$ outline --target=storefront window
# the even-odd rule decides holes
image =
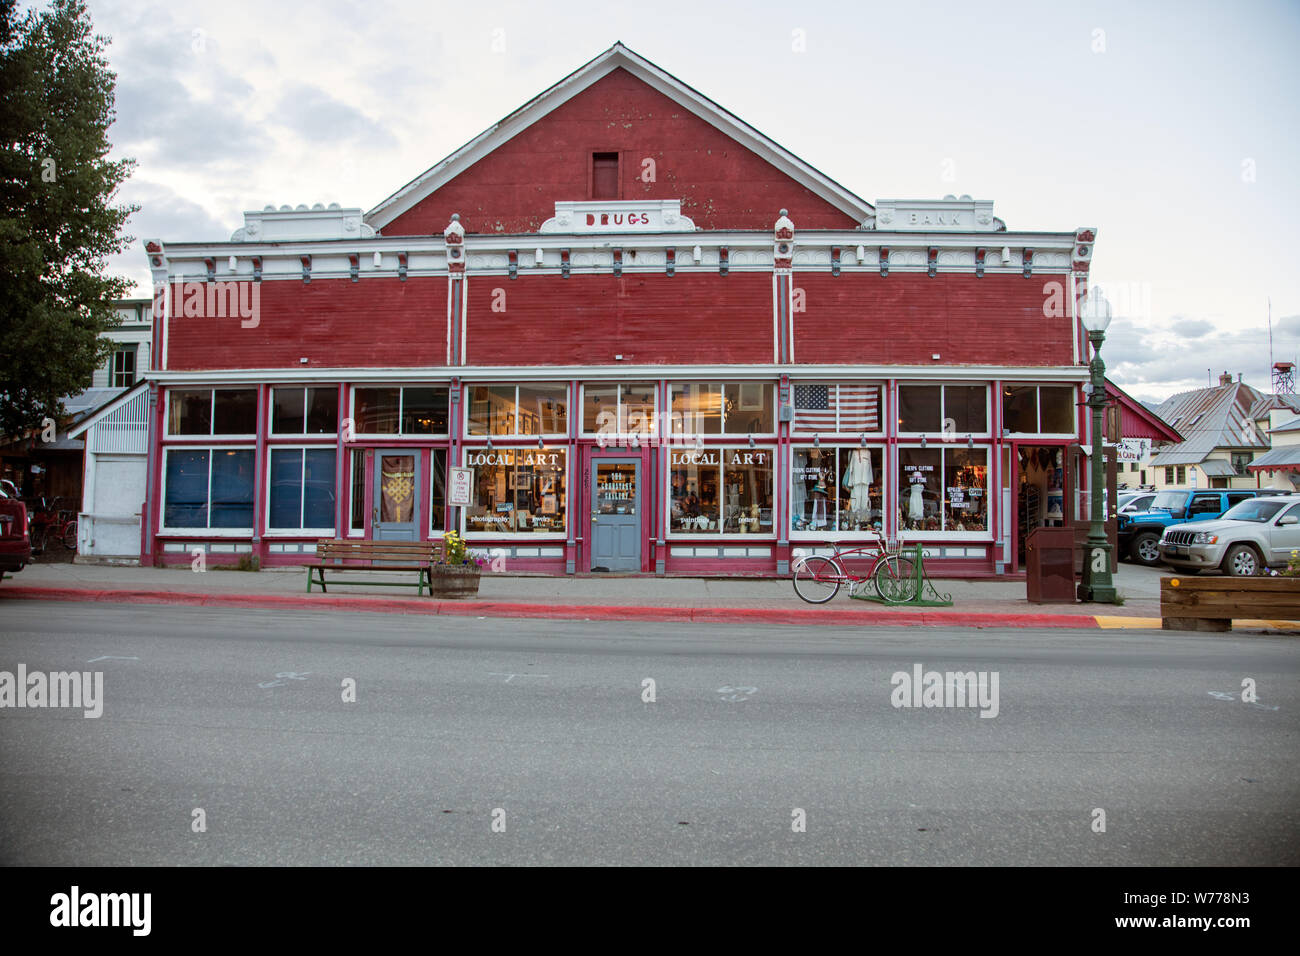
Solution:
[[[944,448],[943,452],[944,466],[944,500],[943,531],[986,531],[988,527],[988,484],[987,449]]]
[[[168,434],[177,436],[238,435],[254,435],[257,431],[257,389],[175,389],[169,391]]]
[[[354,390],[354,421],[356,433],[366,435],[446,435],[449,429],[449,392],[447,386],[422,386],[402,387],[385,386],[381,387],[359,387]]]
[[[315,387],[276,387],[272,389],[272,434],[300,435],[305,434],[336,434],[338,425],[338,390],[335,386]]]
[[[670,453],[670,531],[675,534],[757,534],[772,535],[773,531],[772,469],[773,451],[765,448],[709,448],[689,450],[672,449]]]
[[[796,383],[793,387],[793,398],[795,409],[793,428],[796,433],[809,434],[819,433],[824,434],[877,432],[881,430],[880,400],[881,387],[877,385],[869,385],[822,383]]]
[[[350,532],[360,532],[364,531],[365,517],[365,451],[361,449],[354,449],[351,458],[350,525]]]
[[[899,400],[899,432],[907,434],[925,434],[948,433],[960,435],[980,435],[988,433],[987,388],[982,385],[900,385],[898,390]]]
[[[904,531],[923,532],[955,532],[986,531],[988,518],[987,448],[930,448],[900,447],[899,452],[899,497],[900,525]]]
[[[805,446],[792,449],[791,531],[864,531],[882,528],[884,479],[881,448],[825,448]]]
[[[472,449],[466,453],[466,464],[474,469],[475,503],[466,508],[465,528],[467,532],[492,533],[561,533],[565,532],[566,492],[566,451],[545,449]]]
[[[429,510],[430,518],[430,531],[437,535],[445,532],[446,501],[447,453],[445,449],[433,449],[431,457],[431,506]]]
[[[178,448],[166,450],[163,524],[165,529],[237,529],[251,532],[253,525],[254,449],[209,449]]]
[[[775,431],[775,389],[771,384],[760,382],[740,382],[723,384],[693,383],[672,386],[672,434],[769,434]]]
[[[1003,418],[1004,430],[1008,433],[1074,435],[1076,431],[1075,422],[1075,389],[1071,386],[1006,386],[1003,391]]]
[[[655,384],[602,384],[587,384],[583,388],[583,432],[590,434],[632,434],[649,435],[655,432]]]
[[[307,530],[333,533],[335,518],[335,478],[336,452],[334,448],[277,448],[270,449],[270,486],[268,498],[269,510],[268,529],[273,530]]]
[[[532,385],[477,385],[469,388],[468,419],[468,433],[472,435],[564,435],[567,430],[567,386],[562,384],[536,384]]]

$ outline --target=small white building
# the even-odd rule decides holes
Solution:
[[[152,330],[151,299],[121,299],[116,305],[122,324],[106,335],[116,344],[112,355],[95,374],[88,395],[111,396],[68,430],[67,438],[84,440],[82,499],[78,519],[78,561],[96,563],[138,563],[140,550],[140,519],[146,486],[148,391],[143,375],[150,367]]]

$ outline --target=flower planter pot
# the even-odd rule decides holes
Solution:
[[[477,597],[481,574],[480,568],[475,565],[432,565],[431,570],[431,597],[447,599],[460,599]]]

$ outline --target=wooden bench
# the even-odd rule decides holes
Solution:
[[[418,582],[373,579],[353,580],[334,579],[334,584],[372,584],[386,586],[418,587],[420,596],[424,595],[427,586],[432,594],[431,565],[443,557],[443,545],[441,541],[399,541],[352,539],[323,539],[317,542],[316,562],[307,565],[308,576],[307,590],[310,594],[314,584],[319,584],[323,592],[327,593],[325,572],[386,571],[418,571]]]
[[[1232,630],[1232,620],[1300,621],[1300,578],[1277,576],[1240,577],[1191,575],[1184,577],[1166,577],[1161,579],[1161,597],[1160,610],[1163,629],[1169,629],[1224,632]]]

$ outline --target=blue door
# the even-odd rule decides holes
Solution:
[[[422,537],[419,532],[419,494],[418,453],[413,451],[377,451],[376,455],[374,500],[375,504],[372,516],[372,539],[377,540],[417,541]]]
[[[591,536],[591,570],[596,571],[625,571],[636,572],[641,570],[641,513],[639,473],[641,462],[637,459],[598,459],[591,462],[592,513]]]

